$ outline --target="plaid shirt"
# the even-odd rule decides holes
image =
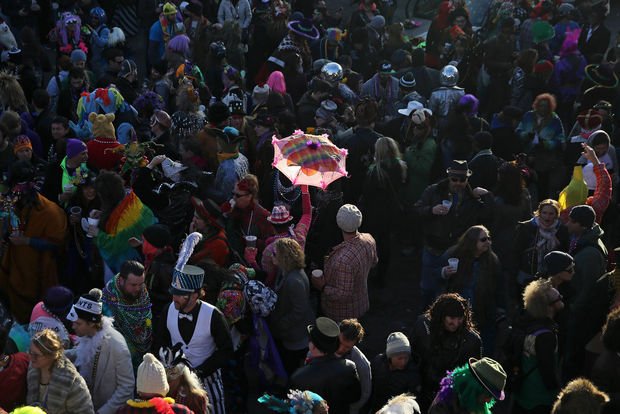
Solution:
[[[347,318],[360,318],[369,308],[369,303],[367,283],[368,273],[378,262],[375,239],[369,234],[360,232],[356,237],[343,242],[335,247],[325,262],[324,273],[326,284],[321,296],[321,303],[322,309],[326,316],[338,322]]]

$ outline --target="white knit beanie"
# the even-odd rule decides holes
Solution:
[[[354,205],[350,204],[346,204],[341,206],[337,213],[336,220],[337,224],[341,230],[348,233],[352,233],[356,232],[362,223],[362,214],[360,210]]]
[[[406,335],[401,332],[393,332],[388,336],[386,350],[386,354],[388,358],[400,353],[411,353],[410,343]]]
[[[165,369],[162,363],[158,360],[150,353],[146,353],[143,358],[143,361],[138,368],[137,373],[137,392],[141,394],[158,395],[164,397],[168,394],[169,390]]]

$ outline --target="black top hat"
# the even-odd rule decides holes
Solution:
[[[450,165],[446,172],[451,176],[463,176],[468,177],[472,175],[472,171],[468,167],[467,161],[463,160],[453,160]]]
[[[339,336],[340,330],[338,324],[329,318],[325,317],[320,317],[316,319],[315,324],[307,326],[307,329],[312,343],[322,352],[326,354],[333,354],[339,348]]]

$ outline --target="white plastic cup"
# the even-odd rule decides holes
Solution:
[[[257,236],[250,235],[247,235],[246,237],[245,235],[246,247],[252,248],[255,248],[256,246],[257,240]]]
[[[66,193],[72,193],[74,191],[75,187],[71,184],[67,184],[63,186],[63,191]]]
[[[316,269],[311,272],[312,277],[319,278],[323,276],[323,271],[320,269]]]
[[[442,206],[447,207],[445,208],[450,209],[452,205],[452,201],[450,200],[442,200]]]
[[[70,214],[76,216],[81,217],[82,213],[82,208],[78,206],[74,206],[70,208]]]
[[[94,231],[97,227],[100,219],[96,218],[89,217],[88,220],[88,226],[89,224],[88,230],[87,237],[92,238],[94,237]]]
[[[459,259],[457,258],[449,258],[448,261],[449,268],[450,267],[456,271],[458,270]]]

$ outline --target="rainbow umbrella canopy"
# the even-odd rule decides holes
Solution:
[[[310,135],[298,130],[290,136],[283,139],[277,139],[274,135],[272,142],[274,149],[274,160],[272,165],[287,177],[295,185],[309,185],[324,189],[331,183],[339,178],[347,176],[346,163],[347,150],[339,148],[332,143],[326,135]]]

